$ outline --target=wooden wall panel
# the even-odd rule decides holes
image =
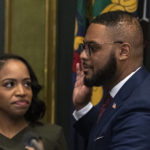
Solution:
[[[0,54],[2,54],[4,50],[4,23],[5,25],[4,21],[5,7],[4,8],[5,5],[4,0],[0,0]]]
[[[55,99],[54,95],[55,91],[55,55],[56,47],[55,49],[56,37],[56,1],[50,0],[16,0],[10,1],[12,0],[6,0],[6,29],[5,52],[8,53],[14,53],[22,56],[29,61],[38,78],[40,83],[44,87],[40,94],[40,98],[44,100],[47,106],[47,111],[44,121],[54,123],[55,119]]]

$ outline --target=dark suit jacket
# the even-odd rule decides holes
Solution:
[[[96,121],[99,110],[98,107],[100,108],[103,102],[103,99],[98,106],[92,108],[86,115],[76,122],[74,126],[82,136],[86,139],[88,139],[88,143],[87,148],[89,150],[150,150],[150,75],[143,66],[126,82],[113,99],[111,103],[106,110],[103,115],[98,122]]]

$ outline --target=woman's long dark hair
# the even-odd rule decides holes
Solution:
[[[11,59],[18,60],[24,63],[26,66],[29,72],[31,80],[31,86],[33,95],[32,97],[32,101],[30,106],[28,110],[25,115],[25,119],[30,122],[33,123],[35,123],[44,116],[46,108],[45,109],[45,105],[44,102],[38,99],[38,93],[39,93],[41,89],[41,85],[39,85],[37,78],[34,72],[29,64],[25,59],[20,56],[12,54],[5,54],[0,56],[0,69],[2,68],[5,63],[6,62]]]

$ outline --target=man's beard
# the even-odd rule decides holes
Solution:
[[[100,69],[96,72],[97,73],[93,75],[92,78],[86,78],[85,76],[84,80],[84,84],[89,87],[96,86],[100,86],[105,85],[112,81],[115,75],[117,69],[117,65],[116,60],[114,53],[112,53],[109,60],[105,66],[101,69]]]

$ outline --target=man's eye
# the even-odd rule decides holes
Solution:
[[[89,50],[90,48],[91,52],[95,52],[101,49],[101,45],[97,44],[89,44]]]
[[[12,88],[15,84],[14,82],[6,82],[5,84],[4,82],[4,87],[8,88]]]
[[[79,43],[79,49],[83,50],[84,48],[85,50],[85,44],[81,43],[80,45]]]

